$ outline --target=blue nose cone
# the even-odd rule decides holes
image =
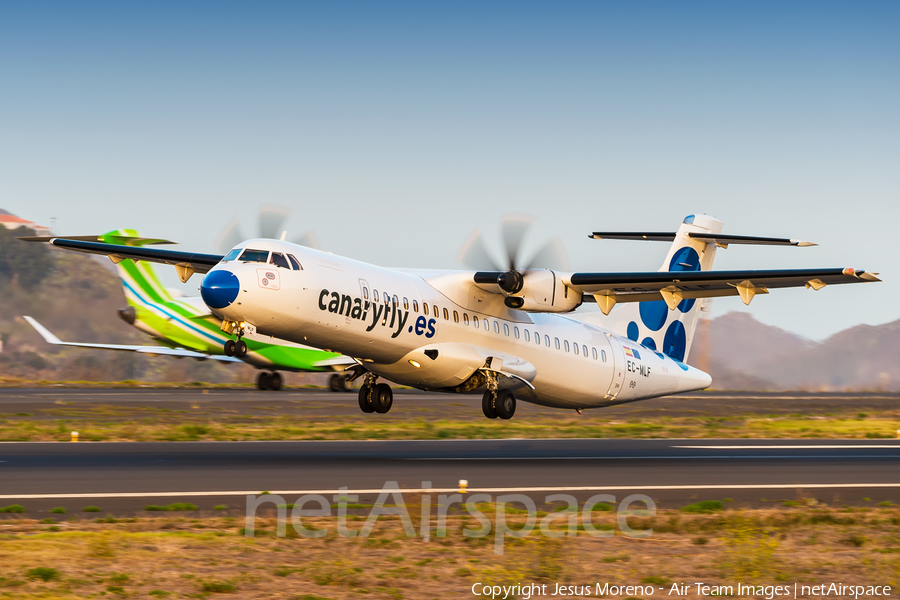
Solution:
[[[238,295],[240,288],[239,280],[234,274],[226,270],[216,270],[209,273],[203,280],[201,286],[201,296],[206,305],[213,309],[221,309],[226,307],[233,303]]]

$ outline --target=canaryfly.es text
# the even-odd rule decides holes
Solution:
[[[803,598],[811,596],[831,596],[860,599],[890,596],[892,587],[884,585],[852,585],[841,583],[824,583],[817,585],[801,585],[796,583],[787,585],[758,585],[739,583],[733,585],[709,584],[701,582],[685,583],[673,583],[668,586],[638,585],[622,585],[606,583],[597,583],[585,585],[524,583],[509,585],[495,585],[476,582],[471,587],[472,595],[494,599],[515,597],[524,600],[534,597],[615,596],[628,597],[657,595],[675,597],[694,596],[698,597],[719,596],[748,596],[770,600],[778,598]]]

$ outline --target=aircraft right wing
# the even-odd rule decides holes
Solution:
[[[27,241],[45,241],[52,245],[74,251],[108,256],[115,263],[128,259],[166,264],[175,266],[182,281],[186,282],[192,273],[206,273],[222,260],[223,255],[216,255],[186,252],[136,246],[125,246],[100,242],[86,241],[82,239],[62,238],[21,238]]]
[[[222,355],[212,355],[180,348],[172,348],[164,346],[151,346],[108,344],[64,342],[30,316],[23,317],[49,344],[89,348],[136,352],[149,355],[158,355],[194,358],[200,360],[214,360],[224,362],[243,362],[241,359]]]

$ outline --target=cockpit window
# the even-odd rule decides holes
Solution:
[[[240,257],[240,262],[255,262],[266,263],[269,255],[269,251],[252,249],[246,249]]]
[[[235,260],[243,249],[241,248],[235,248],[230,251],[223,257],[222,262],[229,262]]]
[[[292,255],[288,254],[287,257],[294,269],[295,270],[303,270],[302,266],[300,264],[296,258]]]
[[[281,268],[290,269],[289,265],[287,260],[283,254],[277,252],[273,252],[269,261],[269,263]]]

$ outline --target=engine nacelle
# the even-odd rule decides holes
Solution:
[[[522,284],[519,292],[506,298],[505,303],[507,307],[532,312],[570,312],[582,304],[582,295],[570,289],[554,271],[543,269],[530,269],[522,273]]]

